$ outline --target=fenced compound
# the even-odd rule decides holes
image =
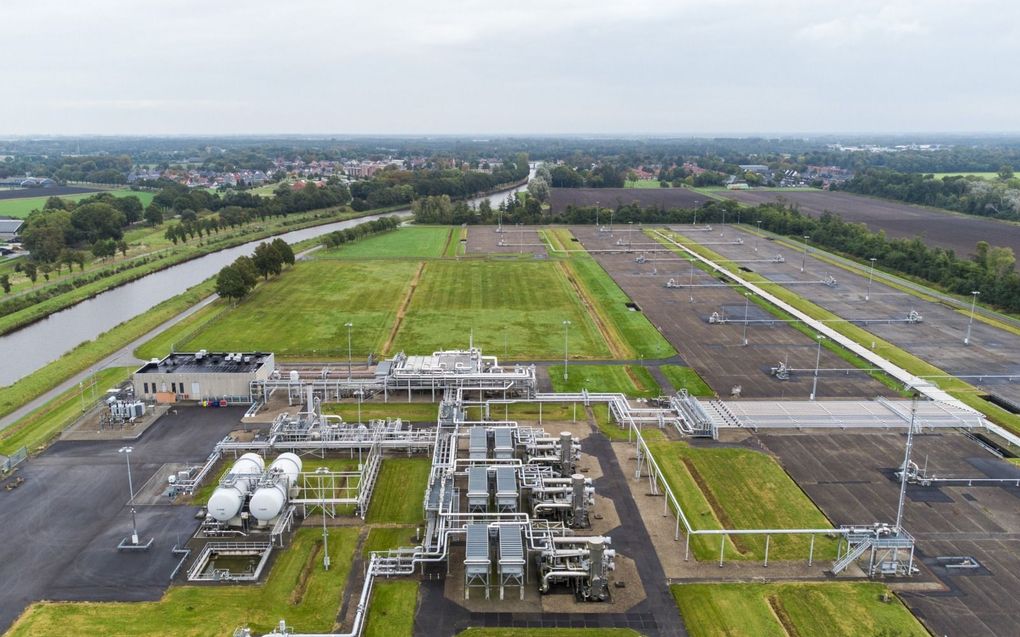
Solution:
[[[28,458],[27,447],[22,447],[8,457],[0,456],[0,476],[8,473]]]

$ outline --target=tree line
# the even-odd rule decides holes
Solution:
[[[220,270],[216,279],[216,292],[222,297],[230,299],[235,302],[244,297],[254,288],[260,276],[267,280],[271,276],[280,274],[285,265],[294,265],[295,255],[290,245],[280,237],[268,242],[263,242],[256,246],[253,256],[242,256]]]
[[[948,176],[938,179],[932,174],[905,173],[887,169],[868,169],[860,172],[837,188],[844,191],[953,210],[967,214],[1013,220],[1020,220],[1020,179],[1015,179],[1012,166],[1004,165],[998,169],[998,179],[990,180],[972,176]]]

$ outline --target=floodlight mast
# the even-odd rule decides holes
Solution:
[[[563,379],[565,382],[568,378],[568,341],[569,327],[572,323],[568,320],[563,320],[564,332],[564,362]]]
[[[970,315],[964,340],[964,345],[970,345],[971,330],[973,322],[977,297],[980,295],[980,291],[971,291],[972,297],[972,303],[970,311]]]
[[[820,356],[820,352],[822,341],[826,338],[822,335],[816,335],[817,341],[816,362],[810,397],[810,401],[814,401],[816,397],[818,374],[819,376]]]

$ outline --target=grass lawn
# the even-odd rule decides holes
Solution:
[[[362,422],[372,419],[398,418],[413,422],[427,422],[434,423],[438,417],[438,403],[402,402],[397,397],[388,403],[376,402],[362,402],[361,407]],[[357,422],[358,414],[358,402],[345,402],[343,403],[324,403],[322,407],[323,413],[341,416],[346,422]]]
[[[415,538],[415,526],[398,526],[396,527],[371,527],[366,541],[363,548],[363,555],[367,558],[372,551],[384,551],[404,547],[412,547],[417,545],[421,542]]]
[[[148,360],[152,358],[162,358],[169,354],[172,349],[180,350],[179,344],[183,343],[192,335],[230,308],[230,304],[223,299],[219,299],[158,334],[134,350],[134,355],[143,360]]]
[[[430,468],[430,460],[423,458],[388,458],[383,460],[372,497],[366,520],[370,524],[386,523],[403,524],[417,524],[422,520],[424,496]]]
[[[513,420],[538,422],[540,415],[543,423],[550,422],[573,422],[574,407],[569,403],[515,403],[513,404],[491,405],[490,409],[489,420]],[[467,411],[467,419],[472,420],[480,420],[482,415],[481,406],[468,406]],[[584,420],[585,416],[583,405],[578,404],[577,411],[577,420]]]
[[[693,368],[686,367],[675,365],[663,365],[660,369],[677,391],[681,389],[686,389],[690,395],[700,397],[711,397],[716,394],[697,373]]]
[[[791,635],[824,635],[834,637],[868,635],[895,635],[901,637],[927,637],[929,633],[894,594],[887,603],[880,600],[889,590],[881,583],[829,583],[753,584],[692,584],[671,586],[671,591],[683,616],[688,633],[693,637],[787,637]]]
[[[456,235],[456,229],[444,226],[403,226],[391,231],[369,237],[335,248],[321,250],[315,253],[316,258],[402,258],[413,257],[422,258],[443,256],[444,249],[450,239],[452,231]]]
[[[675,355],[676,351],[662,335],[641,312],[633,310],[626,305],[632,301],[594,259],[586,254],[575,254],[568,262],[570,269],[582,283],[595,309],[602,319],[602,323],[611,326],[612,330],[618,333],[626,351],[622,355],[632,358],[665,358]]]
[[[609,348],[556,262],[517,262],[474,260],[470,261],[428,261],[397,336],[394,349],[417,353],[467,346],[472,332],[475,346],[490,353],[508,351],[510,358],[517,360],[560,358],[564,350],[564,320],[569,320],[569,352],[575,358],[605,358],[610,356]]]
[[[695,530],[717,528],[749,529],[760,528],[828,528],[832,525],[774,459],[766,454],[744,449],[690,447],[684,442],[649,442],[649,447]],[[772,536],[769,559],[807,559],[810,536]],[[735,536],[727,539],[726,558],[758,560],[764,557],[765,536]],[[691,549],[698,560],[717,560],[719,556],[719,537],[692,536]],[[817,535],[815,546],[815,559],[821,561],[835,556],[836,541]]]
[[[8,216],[20,218],[25,218],[34,210],[41,209],[49,198],[49,194],[43,196],[6,199],[0,200],[0,216]],[[60,198],[69,201],[76,201],[103,193],[109,193],[116,197],[134,196],[138,197],[144,207],[151,203],[155,193],[149,192],[134,191],[126,189],[100,190],[95,192],[61,196]]]
[[[635,365],[580,365],[568,365],[568,380],[563,380],[563,365],[550,366],[548,372],[554,391],[574,393],[586,389],[590,392],[622,393],[632,397],[654,397],[660,395],[661,389],[646,368]]]
[[[25,445],[32,453],[44,445],[81,415],[81,398],[78,387],[74,387],[20,419],[9,427],[0,431],[0,453],[8,455]],[[134,368],[114,367],[97,371],[95,393],[100,398],[106,390],[119,384],[130,376]],[[86,388],[86,401],[90,400],[88,396],[90,390]]]
[[[407,637],[413,634],[414,620],[418,599],[419,585],[418,581],[408,580],[386,581],[376,579],[373,588],[363,637]]]
[[[259,285],[253,293],[235,307],[223,313],[178,348],[184,352],[204,348],[214,351],[271,351],[281,358],[303,356],[347,356],[347,322],[353,323],[352,346],[354,355],[361,359],[371,352],[378,352],[388,335],[406,288],[417,267],[415,262],[374,261],[362,263],[332,260],[315,260],[299,263],[277,277]]]
[[[298,530],[290,547],[280,553],[265,584],[257,586],[173,586],[159,602],[67,603],[35,603],[21,616],[8,633],[12,637],[48,635],[71,635],[99,634],[146,637],[165,636],[170,626],[174,635],[182,637],[206,637],[210,635],[228,634],[240,625],[247,623],[255,634],[262,634],[274,627],[281,618],[304,632],[326,632],[332,629],[350,569],[359,531],[355,528],[334,528],[329,531],[330,570],[324,572],[321,567],[321,532],[318,528]]]
[[[947,172],[933,173],[935,179],[941,179],[945,177],[968,176],[974,176],[991,180],[998,180],[999,176],[997,171],[992,172]]]

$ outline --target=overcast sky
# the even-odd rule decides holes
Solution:
[[[799,0],[485,0],[460,2],[443,0],[163,0],[0,0],[0,51],[4,62],[0,96],[0,134],[226,134],[301,133],[476,134],[585,133],[608,134],[978,131],[1020,131],[1020,4],[1014,0],[803,1]]]

